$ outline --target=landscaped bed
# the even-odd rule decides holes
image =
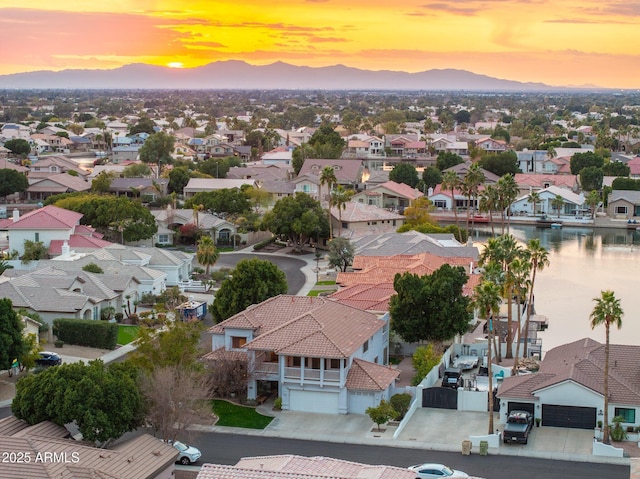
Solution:
[[[133,325],[119,325],[118,332],[117,345],[125,345],[138,338],[139,331],[139,326]]]
[[[216,425],[220,426],[237,427],[256,429],[264,429],[273,419],[273,417],[263,415],[257,412],[255,408],[251,407],[238,405],[224,400],[212,400],[212,407],[213,411],[219,418]]]

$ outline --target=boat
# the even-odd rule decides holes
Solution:
[[[558,222],[551,219],[549,219],[545,216],[542,217],[536,220],[536,227],[543,228],[551,228],[553,224],[559,223]]]
[[[558,229],[562,228],[562,223],[556,222],[552,223],[551,223],[550,227],[553,229]]]

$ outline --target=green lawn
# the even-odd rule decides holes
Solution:
[[[119,325],[118,331],[118,335],[117,344],[121,345],[125,345],[136,339],[138,336],[139,330],[139,326],[133,325]]]
[[[312,290],[306,295],[308,296],[317,297],[321,291],[319,290]]]
[[[315,284],[318,286],[327,285],[334,285],[336,284],[335,280],[333,281],[319,281]]]
[[[212,400],[212,408],[214,412],[219,419],[216,425],[222,426],[237,427],[256,429],[264,429],[273,419],[273,417],[265,416],[260,414],[252,407],[241,406],[222,400]]]

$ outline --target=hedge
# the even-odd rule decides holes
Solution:
[[[118,324],[103,321],[65,318],[58,318],[53,321],[53,332],[59,340],[63,341],[67,344],[71,344],[112,350],[116,348],[118,335]]]

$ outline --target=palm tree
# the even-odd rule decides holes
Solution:
[[[530,239],[526,247],[527,256],[531,269],[530,268],[531,275],[529,289],[529,297],[527,303],[527,313],[524,330],[526,335],[523,350],[523,357],[528,357],[528,337],[530,318],[533,310],[534,290],[535,281],[537,272],[542,270],[550,264],[548,257],[548,251],[543,247],[542,247],[539,239]]]
[[[327,197],[330,198],[330,192],[334,184],[336,184],[337,180],[334,169],[328,165],[323,168],[320,177],[320,184],[319,199],[322,206],[322,186],[326,184],[328,189],[327,193]],[[332,225],[330,209],[330,200],[327,209],[329,222],[330,234],[330,240],[332,237]]]
[[[516,374],[517,367],[520,354],[520,346],[523,326],[522,321],[522,304],[527,295],[528,289],[530,285],[530,281],[529,277],[531,269],[527,251],[525,250],[521,258],[514,259],[511,264],[511,268],[514,281],[514,286],[513,291],[516,298],[517,306],[517,322],[518,326],[514,366],[513,364],[512,375]]]
[[[487,321],[488,348],[487,351],[487,362],[489,387],[488,398],[489,422],[489,434],[493,434],[494,430],[494,420],[492,372],[492,344],[494,328],[493,325],[493,318],[499,313],[500,297],[500,287],[491,281],[485,280],[474,288],[472,304],[478,311],[480,316]]]
[[[447,171],[444,175],[442,180],[441,187],[444,191],[451,190],[452,208],[454,212],[455,221],[458,233],[458,241],[461,241],[457,213],[457,205],[455,197],[455,192],[457,188],[459,188],[461,181],[460,179],[454,171]]]
[[[210,267],[216,263],[219,256],[219,252],[215,246],[213,239],[209,236],[204,235],[199,239],[197,246],[196,257],[198,262],[206,268],[205,274],[209,275],[210,271]]]
[[[536,206],[541,202],[541,198],[539,192],[535,191],[533,191],[527,196],[527,201],[533,205],[533,216],[536,216]]]
[[[487,212],[489,213],[489,221],[491,225],[492,237],[495,237],[495,232],[493,220],[493,211],[495,210],[498,203],[498,193],[497,188],[493,185],[486,185],[484,189],[480,195],[479,208],[480,211]]]
[[[504,234],[504,214],[510,210],[511,205],[518,195],[519,191],[518,186],[512,174],[506,174],[497,181],[496,186],[498,190],[499,202],[501,210],[502,226],[502,231]],[[507,219],[507,231],[509,233],[510,219]]]
[[[342,222],[342,215],[341,217],[342,210],[346,209],[346,203],[349,202],[351,195],[352,197],[353,192],[345,189],[342,185],[338,185],[338,187],[331,193],[330,200],[330,207],[333,206],[337,207],[338,211],[339,221],[339,236],[341,236]]]
[[[614,292],[610,290],[601,291],[601,298],[594,298],[596,304],[590,316],[592,330],[597,326],[604,324],[606,333],[605,348],[604,387],[604,428],[603,443],[609,444],[608,410],[609,402],[608,396],[609,394],[609,360],[610,338],[610,326],[613,325],[620,329],[622,325],[621,319],[623,315],[623,311],[620,305],[620,300],[616,298]]]
[[[593,219],[595,216],[596,210],[598,205],[600,201],[600,196],[597,190],[592,190],[589,194],[586,199],[586,203],[589,207],[591,211],[591,218]]]
[[[478,163],[472,163],[468,170],[466,174],[463,182],[466,188],[466,190],[469,194],[471,199],[471,205],[473,205],[475,216],[475,206],[480,186],[484,183],[486,179],[484,174]],[[473,231],[473,219],[472,217],[472,233]]]
[[[564,198],[559,194],[552,199],[551,204],[553,208],[557,210],[557,217],[560,218],[561,210],[561,209],[564,204]]]

